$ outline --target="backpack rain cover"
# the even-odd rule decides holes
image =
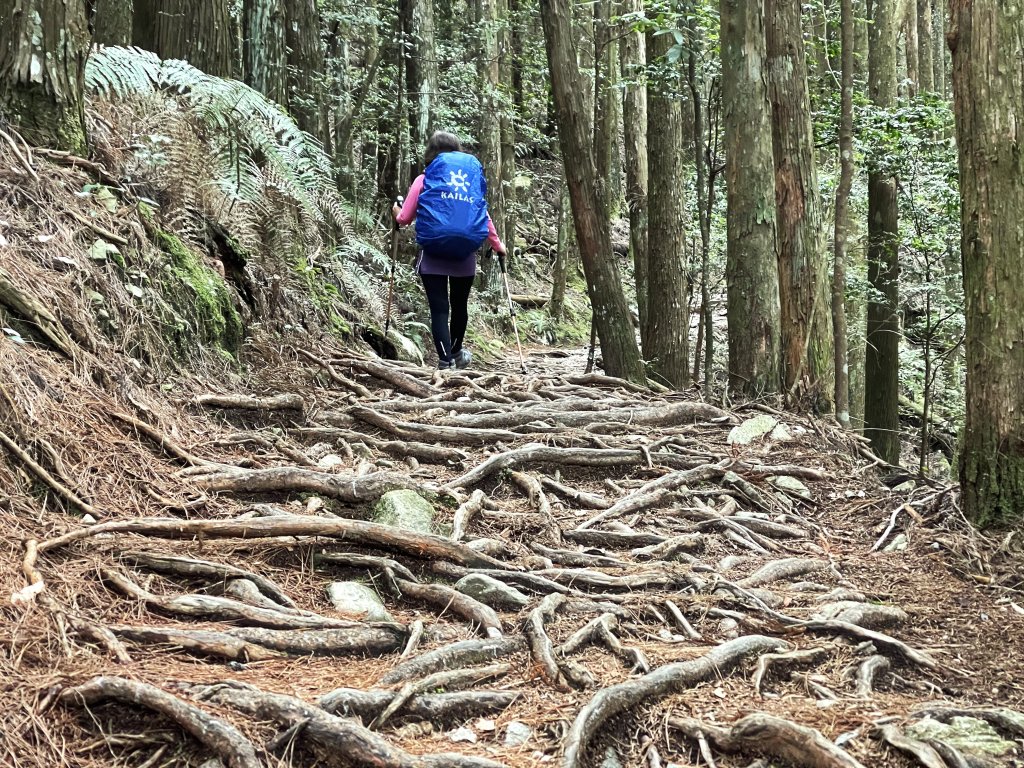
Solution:
[[[461,152],[446,152],[438,155],[425,170],[423,188],[419,195],[416,218],[416,239],[421,248],[432,256],[460,261],[478,250],[488,235],[488,216],[486,198],[486,183],[482,166],[478,159],[469,154]]]

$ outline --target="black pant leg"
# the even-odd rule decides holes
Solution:
[[[439,361],[444,362],[452,362],[452,343],[449,328],[449,319],[448,276],[420,274],[424,287],[431,315],[431,330]]]
[[[468,300],[474,281],[474,276],[467,277],[450,277],[451,312],[450,333],[452,354],[458,352],[462,347],[468,323]]]

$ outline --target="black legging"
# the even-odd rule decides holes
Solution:
[[[468,321],[468,299],[475,277],[451,277],[442,275],[420,274],[425,289],[431,316],[431,330],[440,363],[451,363],[454,356],[462,347]]]

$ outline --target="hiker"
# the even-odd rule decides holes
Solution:
[[[398,225],[405,226],[417,220],[416,236],[419,249],[415,269],[423,283],[431,315],[431,330],[441,369],[464,368],[471,363],[471,353],[463,346],[468,320],[468,299],[476,273],[478,253],[485,241],[498,253],[505,254],[505,247],[496,232],[487,210],[486,185],[482,166],[475,157],[463,152],[459,139],[449,132],[437,131],[427,141],[424,157],[424,172],[414,180],[402,205],[395,204],[392,213]]]

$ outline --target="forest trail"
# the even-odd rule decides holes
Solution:
[[[13,591],[42,579],[5,612],[8,750],[13,765],[128,765],[563,766],[752,765],[848,766],[1009,765],[1024,736],[1024,719],[1002,707],[1024,707],[1024,610],[1014,592],[984,588],[970,572],[973,543],[943,490],[925,487],[897,494],[881,485],[859,439],[817,421],[750,404],[730,412],[680,396],[658,395],[610,377],[580,374],[578,351],[527,350],[528,376],[518,375],[518,358],[494,370],[437,371],[346,354],[288,350],[251,377],[249,392],[150,393],[134,417],[97,398],[88,409],[95,433],[80,436],[108,464],[89,481],[95,525],[48,513],[33,521],[3,513],[10,547],[2,583]],[[395,488],[417,491],[434,503],[430,532],[369,521],[378,496]],[[328,601],[329,584],[361,581],[379,594],[389,616],[373,623],[352,603]],[[949,722],[964,711],[992,725],[994,756],[969,752]],[[70,394],[81,375],[39,362],[39,378]],[[473,573],[488,588],[476,600],[452,587]]]

